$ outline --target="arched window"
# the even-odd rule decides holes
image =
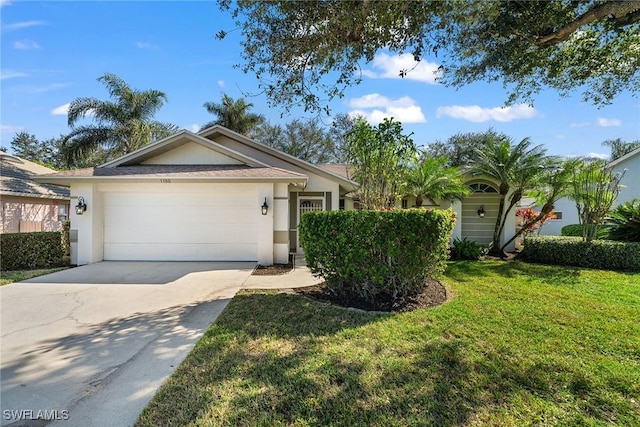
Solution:
[[[484,183],[473,183],[468,186],[473,193],[498,193],[498,191],[492,186],[488,184]]]

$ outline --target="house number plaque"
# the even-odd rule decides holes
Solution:
[[[166,179],[160,179],[160,182],[163,183],[171,183],[171,181],[172,180],[168,179],[164,178]]]

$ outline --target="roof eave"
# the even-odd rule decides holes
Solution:
[[[39,182],[68,186],[72,184],[83,183],[118,182],[132,182],[159,183],[162,179],[164,184],[168,179],[171,182],[193,183],[198,182],[202,183],[207,182],[238,182],[249,183],[254,182],[258,183],[269,182],[288,183],[305,186],[308,180],[307,177],[173,177],[169,176],[165,177],[147,177],[125,176],[86,176],[82,177],[47,177],[49,178],[40,177]]]

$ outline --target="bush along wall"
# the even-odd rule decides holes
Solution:
[[[526,261],[557,265],[564,265],[621,271],[633,271],[640,272],[640,243],[618,242],[606,240],[595,240],[591,242],[585,242],[581,237],[536,236],[526,238],[521,256]]]
[[[33,232],[29,233],[18,233],[0,234],[0,251],[1,269],[4,271],[56,267],[62,265],[64,252],[62,241],[62,237],[60,232]]]
[[[410,209],[395,211],[347,211],[309,212],[302,216],[299,227],[300,241],[304,251],[306,261],[313,274],[324,279],[329,290],[338,296],[350,300],[360,300],[381,308],[400,302],[405,298],[419,294],[425,288],[427,279],[439,277],[444,271],[448,254],[448,248],[455,220],[452,210],[432,210]]]

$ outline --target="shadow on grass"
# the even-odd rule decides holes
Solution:
[[[558,382],[575,383],[572,368],[520,359],[500,351],[489,350],[471,357],[473,340],[445,336],[435,330],[406,340],[387,340],[384,336],[388,321],[400,328],[397,333],[402,334],[400,315],[371,314],[337,308],[291,295],[252,295],[238,295],[171,379],[162,388],[140,418],[137,425],[312,425],[389,426],[420,425],[455,426],[476,422],[478,416],[488,418],[488,424],[496,424],[491,414],[495,408],[508,408],[517,392],[517,400],[532,395],[553,401],[552,395],[565,388]],[[608,418],[596,413],[591,420],[607,422]],[[578,387],[577,395],[583,400],[585,387]],[[577,413],[577,421],[587,421],[583,414]],[[546,409],[524,407],[534,412]]]

